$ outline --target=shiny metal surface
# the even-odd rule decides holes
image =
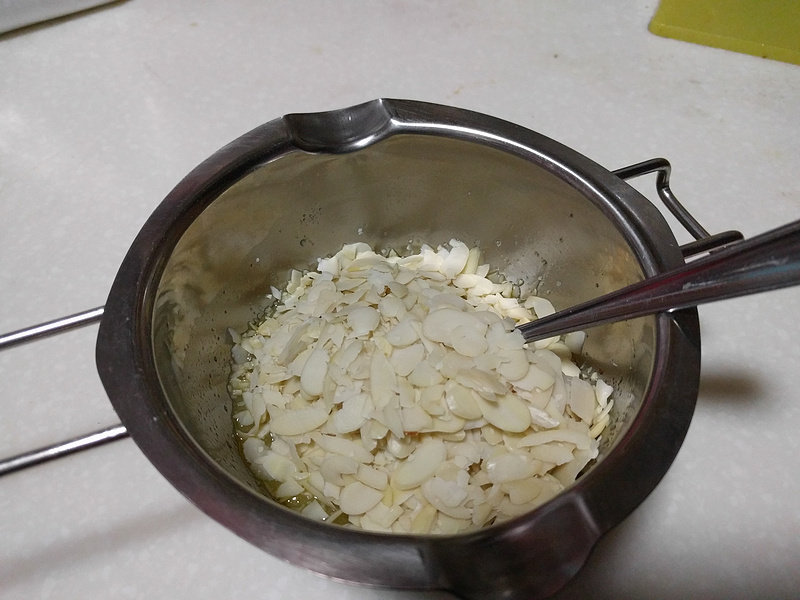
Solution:
[[[649,494],[669,467],[688,428],[697,395],[700,353],[696,309],[684,310],[607,325],[590,331],[586,344],[586,362],[616,384],[617,411],[598,460],[571,488],[530,514],[486,529],[456,536],[398,536],[359,531],[313,522],[276,504],[261,491],[241,459],[233,438],[227,383],[230,344],[227,328],[241,329],[260,312],[269,285],[282,286],[290,267],[314,266],[316,258],[337,251],[343,243],[362,240],[384,249],[417,242],[442,243],[454,237],[482,246],[487,262],[502,266],[507,277],[565,307],[682,265],[681,249],[658,210],[618,177],[559,143],[506,121],[450,107],[398,100],[378,100],[344,110],[276,119],[235,140],[192,171],[164,200],[137,236],[110,291],[98,337],[97,366],[110,400],[136,443],[168,480],[202,510],[250,542],[287,561],[338,579],[397,588],[447,589],[464,598],[527,600],[551,595],[579,570],[598,538],[626,516]]]
[[[691,307],[704,303],[738,297],[800,284],[800,220],[715,252],[681,267],[660,274],[611,293],[518,327],[528,342],[552,336],[621,320],[643,316],[661,311]]]
[[[99,322],[103,314],[104,308],[98,307],[74,314],[0,335],[0,350],[8,349],[21,344],[30,342],[50,336],[59,334],[77,328]]]
[[[52,460],[59,458],[127,437],[127,431],[124,426],[117,424],[89,434],[79,436],[75,438],[0,460],[0,477],[27,468]]]

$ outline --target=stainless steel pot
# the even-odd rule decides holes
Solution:
[[[600,536],[627,516],[651,492],[671,464],[688,429],[697,395],[700,364],[700,338],[696,309],[682,310],[591,329],[585,345],[585,360],[617,387],[616,412],[597,461],[566,492],[522,517],[475,532],[450,536],[390,535],[358,531],[312,521],[268,499],[241,459],[233,434],[230,399],[226,390],[231,346],[227,328],[241,330],[262,311],[269,285],[281,287],[290,268],[309,265],[351,241],[365,241],[380,248],[403,247],[411,240],[437,244],[456,238],[481,246],[489,263],[503,267],[506,276],[564,307],[683,264],[683,253],[660,211],[622,179],[658,169],[660,194],[700,241],[686,252],[714,244],[668,192],[669,163],[658,160],[613,173],[557,142],[510,123],[465,110],[411,101],[380,100],[328,113],[290,115],[265,124],[222,148],[179,183],[145,224],[121,266],[106,303],[97,343],[97,366],[105,388],[128,433],[163,475],[198,507],[242,537],[277,557],[337,579],[396,588],[447,589],[464,598],[527,600],[549,596],[576,574]]]

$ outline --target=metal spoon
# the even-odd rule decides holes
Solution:
[[[518,327],[528,342],[603,324],[632,318],[667,310],[685,308],[708,302],[766,291],[800,284],[800,220],[788,224],[747,240],[736,243],[690,262],[683,266]]]

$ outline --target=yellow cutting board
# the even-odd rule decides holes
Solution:
[[[800,0],[661,0],[656,13],[649,25],[649,30],[656,35],[739,52],[800,65]]]

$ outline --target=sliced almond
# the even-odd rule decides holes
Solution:
[[[300,376],[300,382],[302,390],[310,396],[317,396],[322,395],[325,378],[327,373],[329,357],[327,352],[321,348],[317,348],[310,353],[302,369]]]
[[[396,348],[392,353],[389,360],[396,374],[401,377],[407,377],[413,370],[425,357],[425,348],[420,342],[409,346]]]
[[[450,379],[444,387],[445,400],[449,409],[456,415],[466,420],[472,420],[480,418],[483,414],[477,401],[474,396],[473,391]]]
[[[403,461],[393,473],[391,478],[393,487],[403,490],[412,489],[419,486],[433,475],[440,464],[446,457],[446,449],[444,443],[436,439],[426,439],[408,458]]]
[[[359,515],[364,513],[376,506],[381,500],[383,496],[382,492],[368,486],[359,481],[356,481],[349,484],[342,489],[339,501],[339,506],[342,511],[349,515]]]
[[[309,406],[298,410],[284,410],[276,409],[270,412],[270,431],[275,435],[292,436],[312,432],[318,428],[328,420],[328,410],[322,407]]]
[[[490,402],[480,395],[475,397],[484,417],[491,424],[499,429],[507,432],[518,433],[525,431],[531,425],[531,415],[525,402],[515,395],[509,394],[498,398],[496,402]]]

